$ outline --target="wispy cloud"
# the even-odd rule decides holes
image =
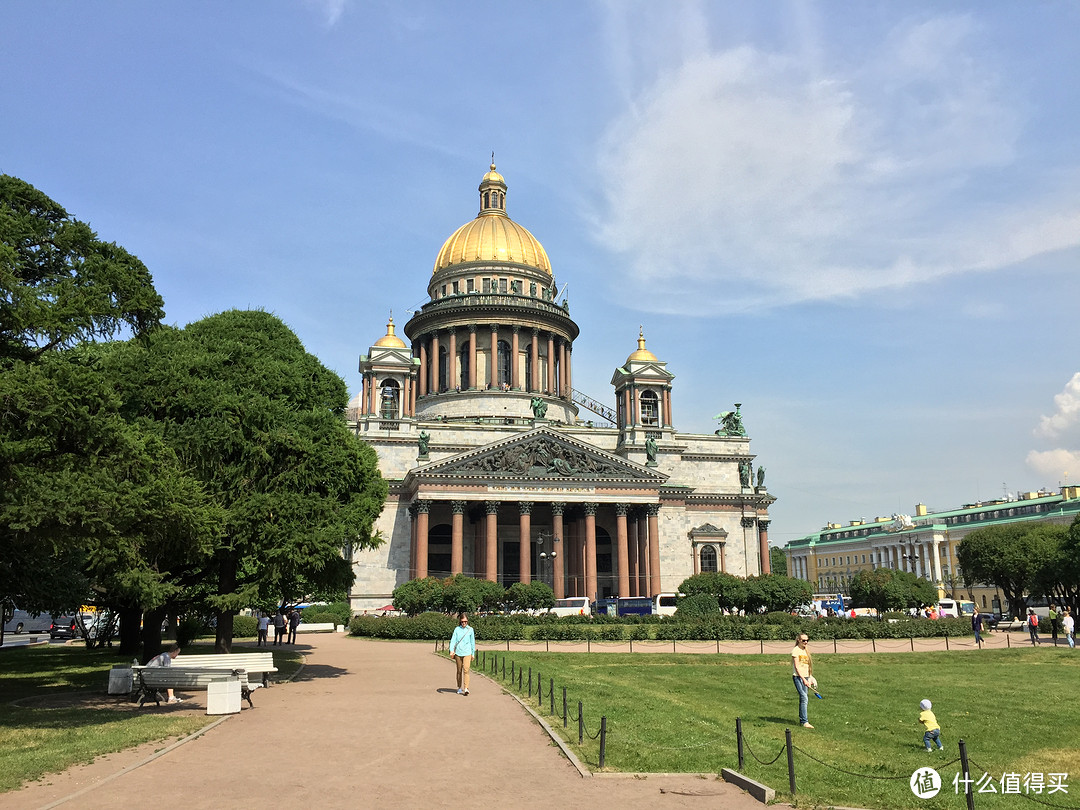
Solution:
[[[329,27],[335,26],[339,21],[352,1],[350,0],[305,0],[306,4],[316,10],[323,19],[324,23]]]
[[[599,159],[606,195],[595,224],[598,241],[626,258],[628,274],[624,294],[646,308],[674,312],[751,310],[811,300],[836,299],[924,282],[959,273],[1000,269],[1050,251],[1080,246],[1080,196],[1064,181],[1055,192],[1042,178],[1023,177],[1016,164],[1024,116],[991,65],[980,60],[977,30],[966,16],[952,16],[903,24],[888,34],[868,62],[853,67],[815,48],[815,58],[749,46],[711,52],[696,38],[682,51],[678,37],[667,43],[684,55],[680,62],[663,64],[632,94],[625,113],[609,126]],[[1010,195],[984,193],[1007,173]],[[625,59],[616,62],[623,83],[634,77]]]

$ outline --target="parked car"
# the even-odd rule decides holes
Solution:
[[[82,637],[81,628],[77,618],[73,616],[63,615],[58,616],[54,616],[49,630],[49,634],[51,639],[64,638],[68,639]]]

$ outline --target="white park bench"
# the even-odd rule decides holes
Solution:
[[[274,664],[272,652],[245,652],[241,653],[196,655],[192,654],[182,655],[175,660],[174,667],[178,666],[186,668],[243,668],[251,678],[260,678],[264,687],[269,687],[269,675],[278,671]]]
[[[206,691],[212,682],[234,679],[239,682],[242,699],[246,700],[253,709],[251,694],[253,689],[249,682],[246,670],[242,668],[226,668],[190,667],[182,665],[173,665],[168,667],[132,666],[133,682],[133,693],[141,707],[149,699],[153,699],[159,707],[162,697],[161,693],[168,689],[190,691]]]

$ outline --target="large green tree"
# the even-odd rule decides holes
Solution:
[[[767,574],[748,578],[745,582],[745,594],[740,609],[749,614],[762,611],[771,612],[790,612],[799,606],[807,604],[811,601],[813,590],[809,582],[779,574]]]
[[[692,576],[683,581],[677,590],[681,594],[688,596],[704,595],[715,599],[718,610],[741,610],[746,601],[747,588],[746,581],[733,575],[723,572],[704,572]]]
[[[129,419],[147,418],[161,425],[164,438],[222,511],[221,534],[202,573],[205,600],[217,613],[217,649],[228,652],[232,642],[232,618],[239,609],[272,598],[288,602],[313,590],[344,590],[354,577],[342,551],[375,547],[380,541],[373,529],[387,492],[374,451],[347,428],[344,417],[348,394],[342,379],[305,351],[297,336],[277,317],[261,311],[227,311],[178,329],[160,329],[123,371],[129,381],[124,412]]]
[[[1064,535],[1068,532],[1067,527],[1041,523],[1013,523],[977,529],[965,536],[958,545],[957,555],[963,578],[969,588],[978,583],[991,583],[1000,588],[1006,597],[1013,615],[1023,615],[1026,611],[1026,597],[1040,587],[1040,572],[1045,570],[1056,554]]]
[[[886,568],[877,568],[872,570],[861,570],[854,575],[848,585],[853,607],[875,608],[880,618],[886,612],[922,607],[937,602],[937,588],[927,580],[912,573]]]
[[[155,328],[163,317],[162,302],[154,287],[149,272],[143,263],[115,243],[102,241],[87,224],[73,218],[60,205],[29,184],[17,178],[0,173],[0,369],[16,360],[33,361],[50,352],[71,347],[86,341],[114,337],[127,331],[140,336]]]

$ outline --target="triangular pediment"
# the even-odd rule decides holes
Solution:
[[[482,478],[488,480],[524,480],[629,482],[658,487],[669,477],[645,466],[632,462],[546,427],[542,427],[448,458],[414,471],[414,475],[424,479],[437,478]]]

